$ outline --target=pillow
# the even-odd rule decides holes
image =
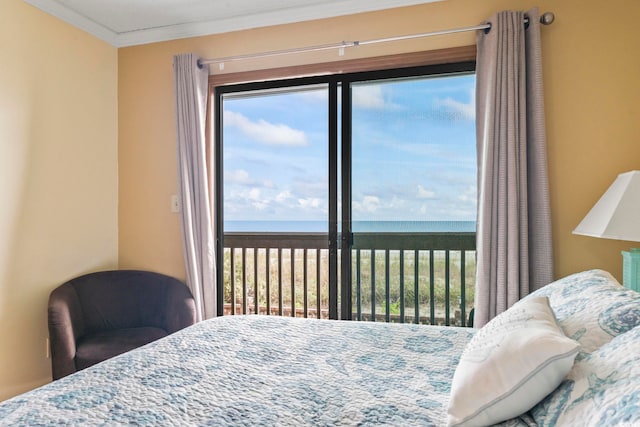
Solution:
[[[448,411],[448,426],[486,426],[515,417],[527,411],[557,387],[569,371],[580,348],[579,344],[565,336],[557,324],[547,297],[537,297],[523,301],[497,316],[478,331],[466,347],[454,374]]]
[[[632,330],[620,335],[590,354],[584,354],[582,359],[578,359],[566,378],[557,389],[535,407],[531,413],[537,424],[542,427],[561,425],[626,426],[640,426],[640,326]]]
[[[532,293],[520,301],[548,295],[551,307],[559,324],[567,336],[579,342],[582,347],[582,351],[589,353],[612,340],[616,336],[640,325],[640,293],[622,287],[611,274],[602,270],[591,270],[568,276],[552,283]]]

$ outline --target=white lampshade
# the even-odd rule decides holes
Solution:
[[[619,175],[613,183],[572,233],[588,236],[629,241],[640,241],[640,171],[630,171]]]

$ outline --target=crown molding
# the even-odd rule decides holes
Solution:
[[[338,2],[312,5],[228,18],[150,28],[120,32],[115,32],[96,21],[72,10],[54,0],[23,0],[27,3],[76,27],[116,47],[124,47],[198,36],[202,36],[276,25],[307,21],[312,20],[414,5],[445,0],[346,0]]]
[[[47,0],[23,0],[27,3],[84,31],[91,34],[100,39],[112,45],[117,47],[118,43],[118,34],[96,22],[55,1]]]

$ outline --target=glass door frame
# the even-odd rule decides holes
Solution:
[[[224,94],[243,91],[257,91],[278,88],[299,87],[323,84],[328,84],[328,127],[329,173],[328,177],[329,197],[328,205],[329,287],[329,318],[350,320],[352,316],[351,248],[353,241],[351,203],[352,137],[351,84],[360,82],[402,78],[436,76],[475,72],[475,60],[451,63],[339,74],[302,77],[215,86],[213,93],[214,147],[214,207],[213,213],[215,226],[216,252],[216,266],[223,266],[224,240],[223,195],[223,151],[224,143],[221,123],[223,119],[222,100]],[[217,268],[216,274],[217,288],[217,311],[220,316],[224,311],[224,268]],[[340,194],[341,208],[339,213],[338,196]],[[341,256],[338,263],[339,252]]]

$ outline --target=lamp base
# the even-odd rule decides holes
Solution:
[[[633,248],[628,251],[622,251],[623,261],[623,285],[628,288],[640,292],[640,248]]]

